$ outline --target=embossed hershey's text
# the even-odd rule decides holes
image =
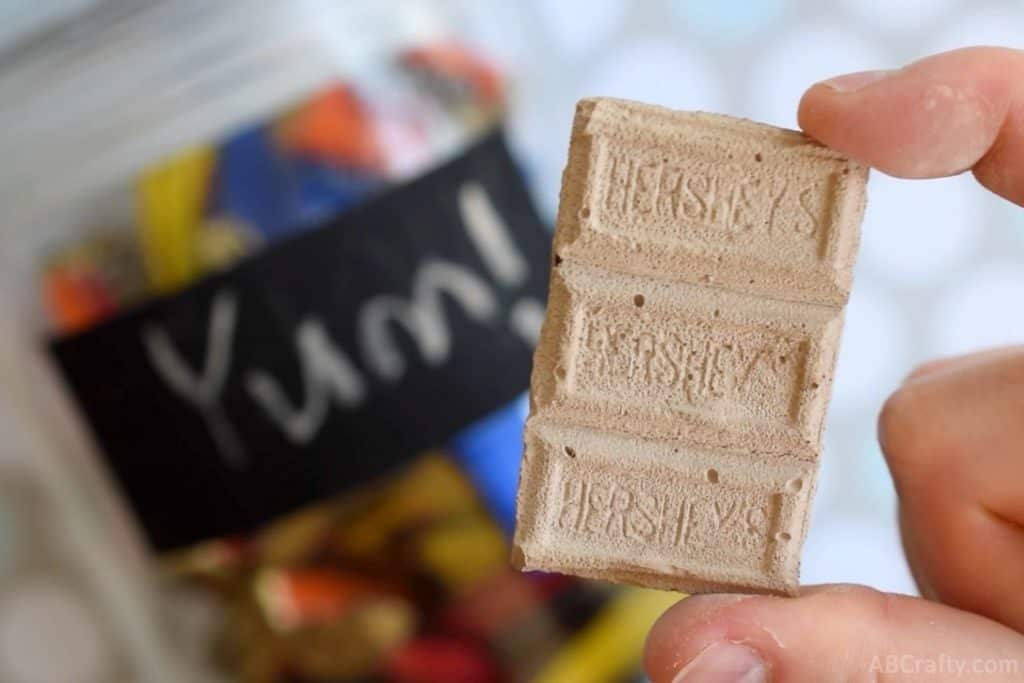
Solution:
[[[583,305],[577,311],[576,323],[580,341],[571,358],[573,394],[597,396],[605,400],[654,401],[676,410],[698,410],[711,407],[740,415],[753,413],[785,420],[791,418],[793,400],[799,389],[803,364],[807,353],[806,342],[762,331],[738,333],[734,328],[724,325],[711,326],[680,317],[643,318],[617,307]]]
[[[706,547],[735,551],[738,556],[756,559],[767,547],[777,505],[776,496],[762,493],[751,494],[717,484],[692,484],[685,487],[658,485],[656,477],[638,480],[611,473],[575,473],[567,469],[559,479],[560,490],[557,497],[555,527],[563,533],[617,545],[632,542],[664,549],[695,550]]]
[[[828,176],[815,179],[806,178],[774,177],[767,173],[693,160],[684,164],[662,157],[650,158],[631,149],[620,150],[605,142],[599,164],[599,175],[595,186],[601,188],[595,207],[599,211],[598,230],[628,234],[640,224],[644,233],[671,240],[694,239],[716,242],[742,237],[773,241],[785,241],[803,245],[808,257],[818,258],[818,245],[824,236],[832,183]],[[742,249],[744,242],[734,244]]]

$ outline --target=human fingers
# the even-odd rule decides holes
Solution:
[[[801,99],[798,116],[802,129],[820,141],[888,174],[910,178],[950,176],[972,168],[977,179],[989,189],[1018,204],[1024,204],[1024,77],[1024,52],[1005,48],[980,47],[963,49],[932,56],[893,71],[862,72],[834,78],[812,86]]]
[[[684,600],[666,612],[650,631],[645,652],[645,668],[653,683],[728,682],[736,683],[885,680],[890,683],[926,680],[989,681],[996,680],[1024,680],[1024,636],[983,617],[917,598],[888,594],[857,586],[822,586],[796,598],[726,595],[695,596]]]
[[[879,419],[879,439],[893,477],[898,496],[902,536],[910,565],[923,593],[954,606],[987,616],[1024,632],[1024,595],[1020,590],[1024,573],[1024,348],[1014,347],[965,356],[915,373],[887,400]]]

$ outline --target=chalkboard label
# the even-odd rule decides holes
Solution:
[[[171,549],[213,537],[247,531],[296,507],[375,477],[426,448],[443,444],[455,431],[511,400],[525,389],[546,295],[550,241],[499,133],[495,131],[454,160],[347,213],[322,228],[302,234],[170,298],[158,300],[86,332],[53,343],[52,350],[111,467],[126,492],[155,549]]]

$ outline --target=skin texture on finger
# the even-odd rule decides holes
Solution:
[[[892,72],[876,72],[845,80],[841,78],[816,84],[803,95],[798,114],[800,126],[812,137],[886,173],[905,178],[925,178],[953,175],[972,168],[980,183],[1011,201],[1024,205],[1024,78],[1024,52],[1003,48],[967,48],[929,57]]]
[[[779,683],[814,681],[890,681],[954,680],[963,681],[1024,680],[1024,636],[990,620],[922,599],[883,593],[859,586],[822,586],[795,598],[714,595],[689,597],[667,611],[652,628],[645,651],[645,668],[653,683],[679,682],[680,672],[693,672],[730,645],[738,645],[763,660],[764,668],[745,680]],[[1005,662],[1003,676],[971,672],[973,662],[980,660]],[[929,675],[928,666],[945,666],[950,676]],[[893,672],[885,668],[893,665],[902,670]],[[955,672],[961,662],[966,670]]]
[[[1024,346],[965,356],[914,374],[887,402],[879,419],[879,438],[899,496],[901,531],[911,569],[924,595],[990,617],[1024,633],[1024,498],[1021,494],[1024,466]]]

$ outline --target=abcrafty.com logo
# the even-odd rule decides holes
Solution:
[[[969,658],[955,657],[944,654],[928,657],[909,654],[891,654],[884,656],[875,655],[871,660],[869,671],[878,674],[889,674],[935,676],[943,676],[948,678],[971,677],[986,675],[1003,677],[1019,675],[1022,669],[1020,660],[1012,658]]]

